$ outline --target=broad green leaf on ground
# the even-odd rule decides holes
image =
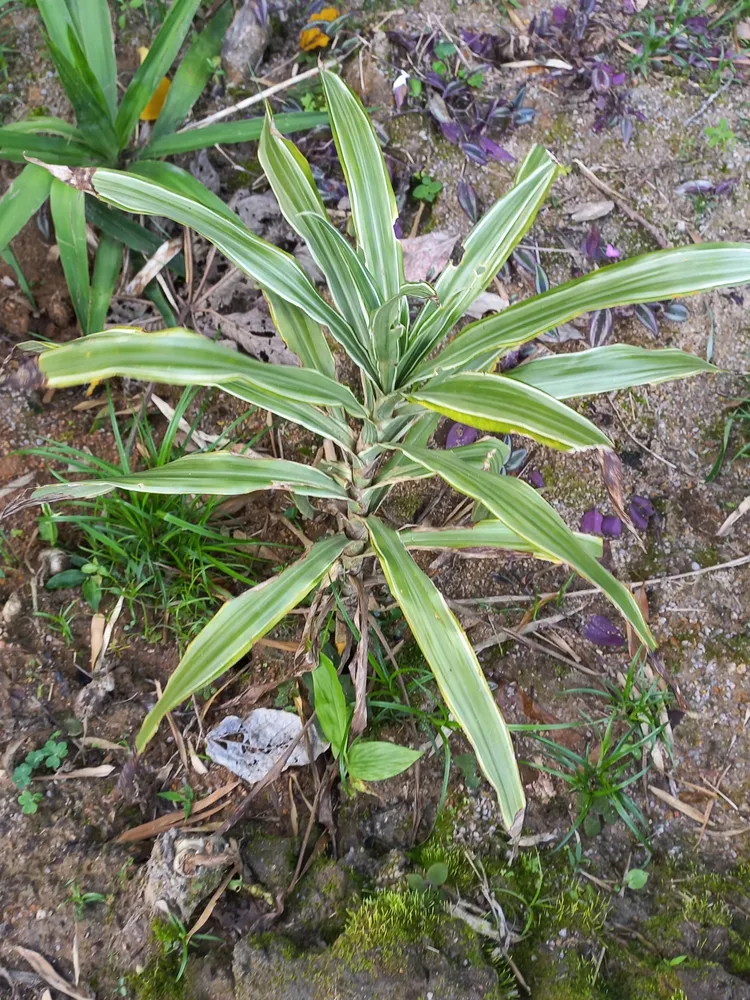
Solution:
[[[402,447],[404,454],[428,467],[458,491],[482,503],[492,515],[528,541],[532,545],[555,559],[566,563],[600,589],[621,612],[649,648],[656,648],[654,640],[637,603],[628,589],[597,562],[585,545],[580,542],[558,514],[539,494],[533,487],[521,480],[508,476],[499,476],[472,469],[449,453]]]
[[[55,228],[55,236],[60,255],[60,259],[70,295],[83,334],[88,333],[88,325],[90,302],[90,283],[84,197],[83,192],[70,187],[55,178],[52,182],[50,197],[51,213]]]
[[[696,245],[651,253],[597,270],[513,306],[503,312],[478,321],[468,326],[435,357],[422,363],[413,374],[412,382],[440,371],[483,367],[504,353],[584,313],[607,308],[663,300],[721,287],[742,285],[750,282],[750,244],[717,243]]]
[[[402,610],[413,635],[433,672],[445,702],[474,748],[480,766],[497,793],[504,824],[509,829],[519,833],[525,805],[525,797],[508,731],[468,638],[435,585],[414,562],[396,533],[377,518],[369,517],[366,523],[375,549],[392,593]]]
[[[186,129],[180,132],[163,136],[149,143],[143,154],[149,157],[161,157],[189,152],[221,144],[241,143],[259,140],[261,136],[264,118],[258,117],[240,121],[226,122]],[[278,131],[285,134],[308,130],[328,123],[328,114],[324,112],[291,112],[278,114],[274,118],[274,124]]]
[[[40,369],[50,387],[66,387],[117,376],[182,385],[222,386],[237,381],[244,382],[275,394],[288,396],[290,400],[330,406],[342,406],[357,417],[365,413],[349,388],[314,370],[266,364],[224,347],[194,332],[180,328],[152,333],[127,327],[118,327],[94,334],[83,341],[74,341],[52,347],[39,356]]]
[[[314,696],[314,706],[318,723],[325,737],[330,743],[335,757],[338,757],[345,746],[348,727],[348,712],[343,689],[334,664],[325,654],[321,653],[318,666],[312,673]]]
[[[401,248],[394,232],[398,211],[383,155],[372,125],[360,101],[339,77],[328,71],[322,71],[321,76],[328,106],[334,139],[345,177],[352,209],[352,215],[359,248],[363,251],[365,265],[378,284],[384,301],[398,295],[403,281],[403,270]]]
[[[717,372],[717,368],[708,362],[677,349],[650,350],[625,344],[617,344],[569,354],[554,355],[527,362],[508,372],[506,377],[539,389],[557,399],[563,399],[609,392],[643,384],[653,384],[692,376],[702,372]]]
[[[459,422],[484,430],[505,433],[513,432],[528,436],[551,447],[566,451],[573,451],[597,447],[612,448],[611,441],[592,422],[545,392],[530,386],[515,382],[502,375],[468,372],[432,380],[408,398]]]
[[[430,550],[447,549],[465,549],[498,548],[511,551],[528,552],[541,559],[552,559],[551,555],[511,529],[499,520],[484,520],[470,527],[460,528],[419,528],[400,531],[398,535],[407,549],[426,549]],[[597,559],[601,557],[603,552],[603,539],[595,536],[578,532],[574,534],[580,545],[584,547],[593,558]]]
[[[0,127],[0,158],[13,162],[24,163],[30,158],[37,159],[45,163],[56,165],[87,166],[95,166],[105,162],[105,158],[99,153],[83,142],[61,136],[49,135],[40,135],[29,132],[17,131],[9,127]]]
[[[226,603],[208,624],[190,644],[156,705],[147,715],[136,739],[136,749],[141,752],[153,736],[162,718],[196,692],[208,686],[239,661],[253,645],[276,625],[314,589],[340,556],[349,541],[344,535],[336,535],[315,543],[304,557],[279,574]]]
[[[347,754],[347,770],[351,779],[357,781],[372,782],[385,780],[400,774],[422,757],[423,752],[393,743],[382,741],[359,740],[351,746]]]
[[[174,61],[189,30],[201,0],[174,0],[168,11],[163,23],[151,45],[148,54],[134,75],[122,99],[115,123],[120,149],[125,146],[142,112]]]
[[[235,496],[262,490],[288,490],[308,496],[341,499],[346,499],[347,494],[333,479],[318,469],[291,461],[278,459],[259,459],[223,451],[187,455],[158,467],[133,473],[82,482],[55,483],[38,488],[23,502],[23,506],[69,499],[78,499],[98,496],[118,488],[140,493]]]
[[[48,198],[52,180],[51,175],[41,167],[29,163],[13,181],[0,200],[0,248],[6,247]]]
[[[208,24],[192,43],[176,72],[162,110],[153,126],[149,142],[150,147],[161,137],[168,135],[182,123],[203,91],[216,67],[213,61],[220,53],[224,36],[232,18],[233,10],[231,2],[225,2]]]

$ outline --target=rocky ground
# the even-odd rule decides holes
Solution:
[[[291,707],[297,689],[275,686],[289,676],[298,617],[273,634],[278,646],[257,647],[229,689],[176,713],[141,760],[130,753],[136,731],[179,658],[178,641],[157,622],[144,639],[143,610],[106,595],[100,610],[113,623],[99,670],[91,671],[100,625],[78,590],[47,590],[44,583],[77,546],[76,534],[64,527],[52,556],[32,510],[2,523],[0,538],[0,834],[0,995],[20,1000],[62,992],[83,997],[318,1000],[381,997],[445,1000],[495,997],[737,1000],[750,996],[749,561],[747,517],[718,532],[748,494],[747,460],[729,460],[745,441],[736,421],[721,472],[709,481],[729,417],[747,395],[747,288],[693,298],[679,324],[660,312],[650,332],[632,315],[615,316],[609,342],[679,347],[714,361],[719,374],[586,401],[582,409],[610,434],[623,460],[625,498],[647,497],[653,509],[636,538],[626,531],[605,541],[605,561],[623,580],[644,584],[650,622],[660,646],[650,679],[660,737],[625,791],[645,817],[640,843],[604,800],[561,850],[581,802],[566,780],[534,767],[558,768],[539,741],[520,731],[515,736],[530,805],[519,849],[510,851],[489,786],[476,778],[461,735],[448,731],[449,760],[436,730],[387,721],[386,734],[428,750],[420,767],[353,798],[320,791],[324,767],[295,768],[256,797],[243,820],[218,834],[242,798],[233,776],[204,757],[204,731],[230,712],[242,717],[253,704]],[[403,233],[425,240],[414,267],[470,228],[471,190],[481,212],[510,186],[514,165],[538,141],[569,167],[524,243],[553,285],[589,268],[606,247],[626,258],[662,246],[749,238],[746,20],[736,15],[725,37],[740,54],[733,69],[688,67],[660,55],[644,76],[631,70],[633,13],[618,3],[599,2],[578,42],[540,22],[543,4],[497,7],[430,0],[395,11],[374,4],[352,14],[340,37],[361,41],[343,72],[375,113],[397,188]],[[628,670],[629,649],[592,643],[591,617],[610,614],[604,601],[575,580],[562,600],[539,604],[566,584],[566,572],[523,560],[432,556],[423,560],[469,631],[506,718],[517,725],[587,722],[554,738],[595,765],[606,753],[596,721],[614,705]],[[115,459],[102,391],[67,390],[47,395],[3,387],[0,391],[0,503],[30,482],[49,482],[44,459],[19,453],[51,439]],[[481,90],[534,111],[489,134],[502,149],[480,165],[447,128],[437,86],[393,104],[399,72],[424,76],[427,45],[458,41],[463,64],[487,66]],[[0,338],[6,355],[32,333],[63,341],[78,335],[47,219],[41,215],[12,244],[38,303],[32,309],[9,268],[0,263]],[[192,319],[196,329],[225,337],[264,360],[285,361],[255,288],[215,260]],[[301,254],[265,190],[252,144],[180,161],[229,202],[255,231]],[[7,123],[37,109],[68,114],[30,9],[9,21],[13,50],[0,112]],[[536,449],[523,458],[524,474],[542,476],[546,496],[573,526],[591,509],[614,515],[595,461]],[[274,11],[268,32],[250,40],[264,84],[287,78],[305,13],[294,7]],[[393,493],[385,509],[394,522],[446,523],[458,499],[427,484]],[[287,501],[262,498],[235,512],[243,532],[292,547],[299,541],[279,521]],[[23,814],[13,770],[51,737],[67,747],[58,765],[35,773],[36,812]],[[338,214],[347,207],[326,134],[302,139]],[[234,54],[201,103],[206,114],[252,91]],[[134,70],[136,45],[149,40],[149,20],[135,8],[117,31],[122,79]],[[417,678],[422,664],[383,592],[375,593],[393,641],[406,640],[398,660]],[[535,279],[518,259],[494,283],[501,300],[532,294]],[[116,298],[110,321],[158,325],[149,302]],[[212,397],[199,425],[214,434],[240,414]],[[280,425],[273,431],[287,455],[312,455],[317,444]],[[590,336],[587,318],[539,349],[569,351]],[[417,173],[443,185],[423,208],[411,195]],[[157,794],[187,785],[194,791],[192,815]],[[592,66],[627,79],[600,93],[592,89]],[[138,385],[114,387],[119,408],[142,406]],[[264,413],[243,424],[247,439],[265,429]],[[70,633],[63,635],[50,617],[66,610]],[[493,41],[466,40],[461,31],[490,33]],[[7,187],[17,168],[3,164],[0,186]],[[165,424],[155,409],[148,414],[157,435]],[[207,247],[196,244],[196,263],[207,263]],[[269,552],[254,574],[271,573]],[[423,703],[437,719],[433,693]],[[327,807],[309,815],[317,795]]]

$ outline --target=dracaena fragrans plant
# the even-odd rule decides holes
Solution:
[[[118,104],[117,66],[108,0],[37,0],[51,56],[75,117],[76,125],[54,116],[33,116],[0,128],[0,160],[24,163],[30,159],[72,167],[124,167],[135,175],[176,186],[188,197],[200,198],[204,188],[190,173],[161,160],[166,156],[203,149],[218,143],[243,142],[259,138],[263,118],[217,123],[177,131],[193,107],[210,78],[233,12],[231,1],[224,4],[191,43],[177,69],[164,100],[165,77],[183,45],[201,0],[174,0],[156,37]],[[0,253],[13,262],[9,243],[49,197],[60,259],[82,333],[101,330],[121,270],[123,245],[131,249],[136,261],[154,255],[163,240],[133,220],[60,182],[35,163],[28,163],[0,202]],[[293,131],[325,122],[326,116],[317,112],[279,115],[280,130]],[[146,290],[169,324],[176,322],[159,287],[152,283]],[[98,229],[99,241],[92,275],[89,271],[86,221]],[[140,118],[154,122],[147,139],[138,144],[137,129]],[[183,255],[170,259],[169,266],[179,275],[186,275]]]
[[[109,168],[63,173],[66,181],[121,210],[165,216],[202,234],[263,288],[280,335],[303,362],[299,369],[261,364],[181,328],[152,334],[118,327],[55,348],[39,344],[30,375],[55,388],[118,376],[176,384],[211,385],[299,424],[327,440],[326,459],[313,467],[289,461],[219,453],[189,455],[160,468],[99,481],[41,487],[22,503],[91,496],[114,489],[229,495],[278,488],[303,495],[335,519],[336,531],[315,542],[302,558],[271,579],[228,602],[190,645],[136,739],[143,750],[166,713],[224,673],[306,596],[336,576],[356,584],[374,558],[434,674],[448,707],[473,746],[481,768],[497,792],[506,827],[518,830],[525,802],[509,734],[469,640],[439,591],[410,555],[411,550],[481,547],[510,550],[569,565],[605,593],[649,649],[656,643],[630,591],[600,564],[601,540],[573,532],[536,490],[521,480],[492,472],[492,460],[506,445],[492,436],[448,453],[427,447],[441,414],[484,431],[519,434],[561,451],[595,449],[611,454],[613,446],[602,430],[563,401],[646,383],[655,383],[713,370],[709,363],[681,352],[618,345],[531,360],[501,375],[492,370],[501,356],[580,314],[637,302],[650,302],[750,280],[750,245],[704,244],[638,257],[589,274],[464,327],[452,340],[448,337],[468,307],[488,285],[534,220],[560,168],[545,150],[536,146],[520,166],[511,189],[484,215],[465,241],[461,262],[449,265],[432,285],[404,283],[401,247],[393,232],[397,211],[383,156],[372,127],[359,101],[336,75],[322,73],[334,138],[349,189],[356,248],[329,222],[304,157],[266,118],[259,157],[286,219],[305,240],[327,281],[332,305],[319,294],[292,257],[255,236],[216,198],[193,199],[173,185]],[[489,513],[471,529],[395,530],[376,512],[393,484],[435,476],[480,504]],[[360,370],[360,392],[337,380],[329,336]],[[365,721],[365,678],[360,674],[351,734],[361,734]]]

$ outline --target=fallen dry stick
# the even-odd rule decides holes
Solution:
[[[654,238],[662,249],[668,249],[670,244],[665,235],[655,226],[629,205],[622,196],[604,182],[578,159],[574,159],[574,162],[587,180],[600,191],[608,195],[627,216],[647,230]]]

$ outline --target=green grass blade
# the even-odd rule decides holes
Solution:
[[[77,27],[71,15],[68,3],[63,0],[38,0],[36,4],[50,40],[64,56],[67,60],[72,60],[73,56],[70,39],[71,32],[76,33]]]
[[[186,170],[174,164],[153,160],[139,160],[131,165],[129,172],[154,183],[187,199],[195,201],[233,223],[238,222],[238,216],[215,194]]]
[[[509,733],[469,640],[439,591],[408,554],[397,534],[377,518],[369,517],[367,521],[368,530],[391,591],[401,608],[412,632],[434,674],[442,696],[474,748],[480,766],[497,793],[504,824],[516,834],[520,833],[525,805],[525,798]]]
[[[393,228],[398,215],[397,206],[380,146],[371,123],[360,101],[339,77],[324,70],[321,75],[326,96],[334,139],[344,172],[351,204],[353,220],[359,248],[363,251],[365,266],[378,283],[384,302],[398,295],[403,281],[403,267],[401,249]]]
[[[612,444],[606,435],[589,420],[550,395],[534,387],[508,379],[501,375],[467,372],[433,380],[408,398],[458,422],[487,431],[522,434],[548,446],[565,451],[575,451],[592,448],[613,448]]]
[[[231,3],[226,2],[218,11],[200,34],[196,37],[175,73],[167,98],[157,120],[154,124],[149,143],[152,144],[160,138],[173,132],[184,120],[203,91],[210,77],[216,68],[213,61],[220,53],[224,35],[231,21],[233,12]]]
[[[88,329],[91,333],[103,330],[111,301],[122,266],[122,243],[102,231],[99,240],[99,244],[96,254],[91,287]]]
[[[718,372],[717,368],[703,359],[676,349],[649,350],[625,344],[617,344],[569,354],[554,355],[528,362],[508,372],[506,377],[538,389],[558,399],[564,399],[610,392],[634,386],[659,383],[688,377],[704,372]]]
[[[93,198],[86,198],[86,218],[93,225],[129,248],[142,254],[147,258],[153,255],[159,248],[163,241],[158,236],[139,224],[131,217]],[[185,278],[185,264],[183,255],[179,254],[168,263],[167,267],[181,277]],[[172,322],[169,326],[175,326],[177,322]]]
[[[557,560],[566,563],[600,589],[621,612],[649,648],[655,648],[655,643],[638,605],[629,590],[597,562],[555,511],[533,487],[521,480],[508,476],[496,476],[484,471],[476,471],[448,453],[403,447],[403,452],[409,457],[435,472],[455,489],[479,501],[500,521]]]
[[[38,135],[8,126],[0,128],[0,159],[21,163],[27,162],[27,157],[32,157],[49,164],[76,166],[96,166],[106,161],[104,157],[84,143],[60,136]]]
[[[550,553],[537,546],[498,520],[484,520],[471,527],[461,528],[441,528],[435,529],[423,528],[404,530],[398,534],[407,549],[425,549],[429,550],[497,548],[511,551],[528,552],[541,559],[551,559]],[[594,559],[601,558],[603,551],[603,540],[595,536],[582,533],[574,533],[579,542]]]
[[[318,371],[333,379],[336,377],[335,363],[321,325],[296,306],[267,291],[265,296],[268,303],[272,319],[279,334],[291,351],[298,356],[304,366]]]
[[[481,293],[485,290],[516,245],[532,225],[560,169],[555,160],[543,149],[536,154],[539,164],[496,202],[471,231],[464,243],[464,253],[459,265],[449,264],[434,284],[441,306],[433,302],[426,303],[415,325],[408,350],[400,367],[405,375],[430,352],[451,329]]]
[[[218,123],[211,125],[185,129],[180,132],[163,136],[149,143],[143,153],[146,157],[154,158],[170,156],[202,149],[218,144],[241,143],[260,140],[264,121],[263,116],[239,121]],[[274,119],[274,123],[279,132],[286,134],[307,130],[328,124],[329,118],[327,112],[292,112],[277,114]]]
[[[49,195],[52,179],[51,175],[44,169],[29,163],[13,181],[0,200],[0,248],[5,248],[44,203]]]
[[[106,162],[114,162],[118,151],[117,137],[105,96],[88,62],[87,57],[75,32],[71,27],[68,40],[69,55],[64,54],[52,40],[48,39],[48,45],[66,95],[73,107],[77,126],[86,138],[86,142],[95,149]]]
[[[34,310],[38,310],[38,306],[24,273],[17,258],[9,246],[0,249],[0,258],[13,270],[21,290],[28,300]]]
[[[201,0],[174,0],[160,29],[150,48],[147,56],[136,72],[121,102],[115,124],[120,149],[124,148],[145,106],[151,98],[160,82],[170,69],[190,28],[193,18]]]
[[[57,244],[60,254],[60,259],[72,301],[82,332],[86,334],[89,330],[88,324],[90,303],[90,284],[84,201],[83,192],[70,187],[55,178],[52,183],[50,195],[50,203]]]
[[[334,337],[342,346],[355,339],[350,327],[321,297],[294,258],[290,255],[254,235],[236,218],[229,218],[227,208],[221,212],[145,178],[115,170],[97,170],[91,178],[94,192],[108,202],[123,210],[150,215],[164,216],[193,229],[214,244],[234,264],[262,287],[297,306],[318,322],[328,327]]]
[[[263,490],[282,490],[293,491],[308,496],[345,500],[348,494],[333,479],[318,469],[287,460],[275,459],[258,459],[223,451],[187,455],[161,466],[130,474],[111,476],[102,480],[56,483],[38,488],[23,502],[23,506],[99,496],[114,489],[124,489],[144,494],[237,496]]]
[[[75,341],[56,346],[39,355],[39,365],[50,386],[65,387],[118,376],[181,385],[221,386],[231,382],[240,381],[278,395],[287,395],[291,400],[331,406],[341,406],[356,416],[364,416],[364,411],[349,388],[315,371],[284,366],[268,365],[222,346],[194,332],[180,328],[150,333],[128,327],[120,327],[97,333],[83,341]]]
[[[72,15],[77,24],[78,35],[89,65],[102,91],[112,122],[114,122],[117,111],[117,73],[111,17],[107,0],[68,0]]]
[[[4,126],[0,130],[0,134],[47,134],[61,137],[79,142],[85,142],[83,134],[78,128],[65,120],[54,116],[42,116],[31,117]]]
[[[339,557],[349,542],[344,535],[336,535],[315,543],[304,557],[273,578],[262,583],[226,604],[190,644],[168,683],[160,700],[147,716],[136,739],[136,747],[140,753],[151,739],[165,714],[179,705],[194,693],[209,685],[229,669],[250,650],[255,641],[262,637],[315,588]]]
[[[441,371],[483,367],[502,354],[586,312],[689,295],[715,288],[747,284],[750,280],[750,244],[704,243],[640,256],[592,272],[511,307],[503,312],[478,321],[468,326],[434,358],[423,363],[414,373],[414,380]]]

